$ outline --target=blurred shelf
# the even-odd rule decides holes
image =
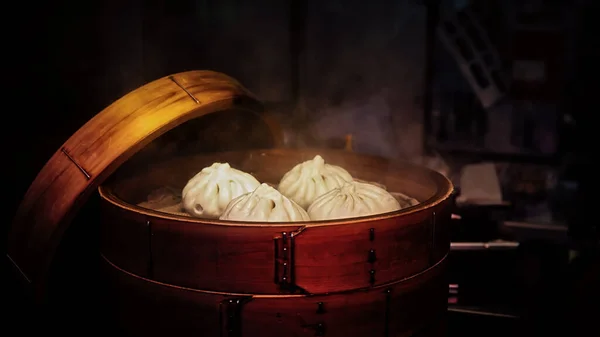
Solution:
[[[521,151],[519,152],[496,152],[491,149],[471,144],[461,144],[461,142],[449,143],[451,142],[440,143],[434,141],[427,145],[429,149],[439,153],[445,160],[448,157],[471,158],[475,157],[479,161],[492,161],[499,162],[522,163],[526,163],[548,165],[555,165],[560,162],[560,158],[555,155],[546,155],[534,152]]]
[[[510,236],[515,240],[520,242],[533,241],[542,241],[562,245],[568,245],[570,241],[568,225],[561,223],[535,223],[523,221],[505,221],[500,224],[499,229],[501,231],[505,234]]]
[[[501,318],[517,319],[520,318],[520,315],[510,312],[506,310],[502,310],[487,308],[468,306],[454,305],[456,304],[448,304],[448,311],[451,312],[467,314],[472,315],[489,316]]]
[[[485,242],[451,242],[451,251],[470,251],[493,250],[513,250],[519,248],[519,242],[499,240],[495,241]]]

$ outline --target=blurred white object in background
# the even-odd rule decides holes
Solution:
[[[499,205],[504,204],[502,197],[502,193],[498,176],[496,170],[495,164],[491,163],[481,163],[463,166],[461,172],[459,185],[461,192],[457,199],[457,203],[463,203],[485,205]]]

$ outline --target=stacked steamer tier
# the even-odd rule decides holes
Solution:
[[[194,335],[222,337],[319,336],[441,336],[445,334],[445,318],[447,302],[446,257],[449,251],[449,225],[452,202],[452,184],[437,172],[407,164],[391,163],[381,158],[333,150],[280,148],[281,132],[247,91],[232,78],[213,72],[195,71],[175,75],[152,82],[123,97],[98,115],[71,137],[47,164],[32,185],[15,219],[9,243],[9,256],[41,295],[49,262],[62,233],[84,199],[97,190],[100,194],[102,227],[101,252],[115,318],[130,336],[187,336]],[[252,174],[261,182],[276,184],[287,171],[300,162],[314,158],[318,153],[330,164],[342,166],[356,178],[385,185],[389,191],[398,191],[417,199],[419,204],[396,212],[360,218],[292,223],[235,222],[194,218],[183,214],[161,212],[138,206],[153,190],[166,186],[181,188],[201,168],[216,162],[229,162],[231,166]],[[160,135],[189,120],[232,109],[260,117],[261,125],[254,126],[263,150],[241,150],[200,154],[196,151],[179,151],[167,156],[142,155]],[[60,194],[62,203],[54,202]]]

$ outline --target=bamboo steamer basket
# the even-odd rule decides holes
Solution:
[[[190,71],[159,79],[129,93],[98,114],[74,134],[53,156],[34,180],[18,210],[9,237],[8,256],[39,299],[44,295],[49,267],[63,235],[76,213],[92,194],[99,194],[101,227],[100,252],[114,320],[122,331],[131,336],[174,336],[196,334],[207,336],[413,336],[442,336],[445,332],[445,316],[447,303],[446,258],[449,251],[449,221],[453,201],[452,184],[444,176],[424,168],[351,152],[320,149],[293,149],[281,147],[282,131],[251,93],[231,77],[211,71]],[[313,158],[318,153],[328,162],[344,167],[356,178],[386,185],[388,190],[402,192],[417,199],[419,204],[396,212],[351,219],[289,223],[235,222],[193,218],[184,214],[163,212],[138,205],[154,189],[167,185],[180,190],[195,173],[214,162],[229,162],[232,166],[255,175],[259,181],[274,184],[297,163]],[[211,142],[221,145],[234,136],[245,138],[241,147],[225,151],[217,147],[172,148],[166,154],[160,152],[160,139],[174,139],[180,144],[192,144],[178,130],[194,130],[199,145]],[[221,126],[211,128],[216,116],[226,116],[233,113],[242,116],[242,123],[229,132]],[[203,128],[194,126],[193,121],[208,121]]]

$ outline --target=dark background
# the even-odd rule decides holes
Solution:
[[[6,150],[4,195],[3,230],[7,230],[13,214],[28,186],[42,166],[67,138],[94,115],[119,97],[151,80],[176,72],[194,69],[210,69],[227,73],[246,85],[264,101],[292,107],[301,90],[294,86],[294,78],[290,28],[296,19],[290,12],[292,4],[280,1],[257,1],[255,5],[241,1],[162,1],[69,1],[12,3],[4,10],[5,82],[3,143]],[[370,98],[383,86],[395,93],[388,106],[397,118],[393,125],[415,124],[421,130],[388,147],[402,150],[392,155],[403,158],[422,151],[423,110],[420,101],[424,94],[425,16],[419,1],[411,1],[415,15],[399,18],[403,30],[383,52],[388,58],[356,52],[351,60],[341,61],[340,55],[351,46],[364,44],[395,26],[377,26],[376,22],[394,22],[394,18],[382,16],[387,10],[355,1],[342,2],[356,13],[342,20],[325,2],[309,2],[306,10],[311,13],[308,47],[321,62],[305,72],[327,74],[319,79],[319,95],[315,80],[304,79],[304,96],[310,107],[343,106],[339,101],[358,92]],[[597,86],[596,63],[598,59],[597,4],[583,1],[576,9],[576,33],[571,37],[573,58],[570,79],[561,92],[561,107],[577,120],[577,129],[564,136],[558,157],[574,157],[569,173],[581,186],[568,219],[572,245],[584,245],[595,235],[590,225],[595,219],[592,203],[595,187],[594,141]],[[593,310],[595,282],[591,255],[579,265],[560,264],[561,257],[544,262],[545,273],[538,285],[513,292],[512,297],[528,298],[532,303],[521,302],[535,318],[527,326],[517,325],[533,334],[560,329],[570,335],[595,327]],[[74,332],[82,331],[66,322],[78,321],[98,328],[109,328],[91,317],[102,311],[100,306],[83,304],[100,303],[101,295],[93,269],[95,232],[80,225],[67,235],[71,243],[62,248],[65,266],[80,268],[78,278],[56,281],[57,295],[68,288],[86,299],[58,299],[55,305],[70,307],[68,318],[57,311],[38,323],[24,323],[33,313],[15,286],[5,286],[3,294],[9,315],[4,317],[10,326],[20,329],[53,328]],[[487,318],[476,321],[453,315],[455,327],[481,326],[471,329],[479,334],[497,332],[514,326]],[[481,258],[474,262],[461,262],[457,270],[469,269],[470,264],[500,265],[520,260],[526,253],[520,251],[516,257],[498,260]],[[349,83],[348,77],[361,84],[336,89],[334,83]],[[292,108],[288,108],[289,119],[296,118]],[[9,271],[3,267],[2,273],[9,279]],[[498,282],[489,285],[495,293]],[[342,62],[336,71],[326,72]],[[553,249],[541,249],[547,256]],[[371,69],[362,64],[375,64]]]

